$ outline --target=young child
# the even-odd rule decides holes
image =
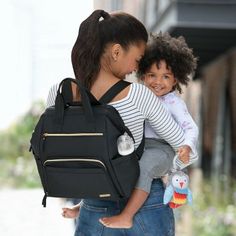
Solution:
[[[172,37],[167,33],[163,34],[161,33],[153,37],[148,45],[144,57],[140,60],[138,75],[143,80],[145,85],[151,89],[160,99],[166,108],[183,129],[185,133],[185,143],[177,152],[179,159],[177,163],[182,168],[192,163],[197,160],[196,146],[198,135],[198,128],[190,115],[184,102],[175,92],[182,93],[180,84],[187,85],[189,80],[189,76],[196,70],[196,59],[193,55],[192,50],[187,45],[183,37],[176,38]],[[145,124],[145,150],[140,161],[140,176],[137,184],[123,211],[119,215],[101,218],[100,222],[107,227],[114,228],[128,228],[132,227],[133,218],[148,197],[150,190],[153,178],[159,178],[167,174],[172,167],[172,164],[175,153],[168,143],[155,133],[147,121]],[[63,217],[72,218],[78,216],[79,210],[79,204],[71,208],[63,208]]]

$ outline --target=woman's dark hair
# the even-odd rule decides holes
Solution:
[[[189,81],[189,76],[194,73],[197,66],[197,59],[198,58],[194,57],[192,49],[188,47],[187,43],[185,41],[184,37],[181,36],[177,38],[171,37],[169,33],[164,33],[164,34],[160,32],[158,35],[151,34],[151,38],[146,48],[145,54],[140,61],[138,73],[138,76],[141,77],[147,72],[155,62],[158,68],[161,60],[165,60],[168,69],[172,69],[171,70],[177,80],[177,84],[175,85],[174,90],[177,89],[181,94],[182,90],[179,84],[187,85]]]
[[[90,89],[100,69],[100,59],[103,53],[105,48],[108,43],[119,43],[124,49],[128,49],[131,44],[135,45],[141,42],[147,42],[148,38],[147,32],[143,24],[139,20],[132,16],[126,13],[121,12],[117,13],[109,14],[102,10],[95,10],[88,18],[81,23],[78,36],[72,50],[72,63],[76,79],[80,79],[83,84]]]

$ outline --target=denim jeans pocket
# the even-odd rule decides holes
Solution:
[[[92,206],[87,204],[83,202],[81,204],[82,208],[83,206],[86,210],[96,213],[105,213],[107,212],[107,208],[98,206]]]
[[[160,206],[159,204],[147,207],[139,212],[137,214],[135,217],[135,221],[138,221],[141,228],[142,228],[143,234],[143,235],[152,236],[174,236],[175,234],[175,225],[173,213],[172,209],[171,209],[167,206],[164,205]]]
[[[164,205],[163,202],[163,198],[164,188],[162,183],[161,180],[154,180],[153,182],[151,191],[148,198],[141,209],[137,214],[135,218],[138,220],[141,227],[144,233],[143,235],[154,236],[174,236],[175,234],[175,225],[173,211],[168,205]]]
[[[80,210],[80,214],[77,222],[76,229],[74,236],[101,236],[103,233],[104,227],[99,221],[100,218],[105,216],[107,212],[107,208],[102,206],[96,206],[96,204],[92,205],[93,204],[86,204],[86,201],[83,200],[81,204]]]

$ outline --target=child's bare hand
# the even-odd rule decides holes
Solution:
[[[75,208],[62,208],[62,216],[66,218],[70,218],[72,219],[77,218],[77,217],[79,214],[79,208],[77,207]]]
[[[188,164],[189,162],[190,156],[189,158],[191,150],[191,149],[188,145],[184,145],[180,147],[178,151],[178,156],[180,157],[178,157],[184,164]]]

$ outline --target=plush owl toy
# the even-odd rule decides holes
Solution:
[[[169,203],[170,208],[177,208],[187,203],[191,205],[192,203],[192,193],[190,189],[188,188],[189,184],[189,178],[187,174],[180,170],[179,170],[175,172],[174,172],[169,176],[169,180],[166,188],[164,193],[164,197],[163,201],[165,205]]]

